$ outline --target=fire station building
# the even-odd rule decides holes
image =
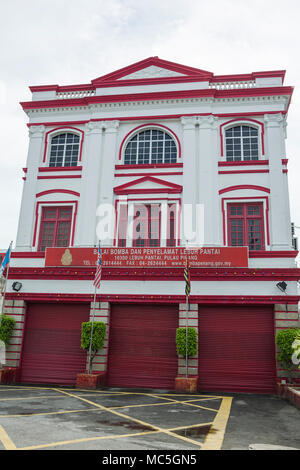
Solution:
[[[288,160],[285,150],[287,115],[294,88],[284,83],[285,70],[216,76],[211,72],[163,60],[157,57],[151,57],[80,85],[51,85],[31,86],[32,101],[20,103],[28,119],[29,143],[17,237],[12,256],[5,302],[5,313],[16,318],[16,328],[8,352],[8,364],[20,370],[20,383],[75,384],[76,374],[86,369],[86,353],[80,349],[81,323],[90,319],[94,307],[95,320],[107,322],[108,333],[105,345],[94,360],[94,372],[105,372],[108,387],[123,387],[174,389],[174,378],[185,375],[185,360],[176,355],[175,328],[186,325],[185,286],[182,267],[166,265],[157,261],[150,265],[142,264],[103,266],[101,286],[93,306],[95,264],[71,263],[73,249],[97,249],[101,207],[112,207],[113,225],[110,238],[101,242],[106,248],[140,250],[175,250],[189,243],[182,216],[187,207],[201,207],[201,245],[209,253],[223,253],[222,249],[247,247],[246,264],[230,261],[191,267],[191,292],[187,323],[198,331],[198,354],[189,359],[189,373],[198,378],[198,391],[274,393],[277,382],[288,375],[276,360],[275,336],[278,329],[299,326],[297,282],[300,276],[295,260],[297,253],[291,231],[288,185]],[[47,264],[47,248],[64,248],[64,258],[56,265]]]

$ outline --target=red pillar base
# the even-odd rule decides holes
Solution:
[[[106,375],[105,373],[98,374],[94,374],[80,373],[81,374],[77,374],[76,384],[76,388],[95,389],[105,385],[105,381]]]
[[[197,392],[198,377],[194,377],[187,377],[189,378],[183,377],[176,377],[175,380],[175,390],[179,392],[182,392],[193,393]]]

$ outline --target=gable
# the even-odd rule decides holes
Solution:
[[[134,194],[139,194],[172,193],[182,193],[182,186],[174,183],[150,176],[144,176],[146,177],[139,178],[135,180],[116,187],[114,189],[115,194],[121,195]]]
[[[92,80],[92,85],[101,87],[110,84],[124,82],[128,80],[128,82],[137,83],[138,80],[144,80],[175,79],[192,79],[201,81],[210,79],[213,75],[211,72],[180,64],[164,60],[157,57],[151,57],[122,68],[110,73]]]

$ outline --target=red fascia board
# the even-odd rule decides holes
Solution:
[[[55,84],[57,85],[45,85],[33,86],[29,86],[29,88],[31,92],[36,92],[53,91],[57,91],[59,87],[59,85]]]
[[[59,92],[78,91],[95,90],[94,86],[90,84],[80,84],[78,85],[67,85],[63,86],[55,85],[50,85],[30,86],[29,88],[31,92],[35,92],[54,91]]]
[[[191,76],[183,77],[185,76],[179,77],[162,77],[142,79],[125,79],[113,81],[105,81],[97,83],[97,88],[111,87],[134,86],[153,85],[173,83],[184,83],[193,82],[210,81],[210,77],[205,77],[201,75],[197,76],[189,77]]]
[[[257,88],[243,89],[221,90],[212,89],[198,90],[172,91],[162,92],[144,93],[124,94],[101,96],[90,96],[81,98],[50,100],[23,102],[20,103],[24,110],[29,109],[33,109],[62,107],[85,106],[98,103],[123,102],[127,102],[145,100],[157,100],[178,99],[210,97],[216,99],[220,98],[241,97],[271,96],[276,95],[291,95],[293,92],[293,87],[271,87],[267,88]]]

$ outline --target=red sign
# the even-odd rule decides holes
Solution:
[[[117,268],[136,267],[146,268],[147,267],[179,267],[184,266],[187,255],[191,267],[207,268],[208,267],[220,268],[241,267],[248,267],[248,247],[207,247],[191,248],[187,249],[182,247],[166,248],[116,248],[102,248],[102,263],[103,267]],[[97,248],[47,248],[46,253],[45,266],[95,266],[97,261]]]

